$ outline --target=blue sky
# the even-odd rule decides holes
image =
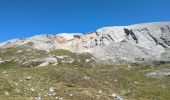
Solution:
[[[32,36],[38,34],[55,34],[63,32],[80,32],[85,33],[90,31],[94,31],[100,27],[109,26],[126,25],[139,23],[150,22],[166,21],[170,21],[170,0],[0,0],[0,42],[15,38],[23,38]]]

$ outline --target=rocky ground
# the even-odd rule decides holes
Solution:
[[[0,98],[3,100],[170,100],[169,92],[170,94],[170,79],[169,74],[170,64],[166,63],[157,62],[153,63],[146,62],[140,63],[112,64],[111,65],[97,64],[94,57],[90,54],[86,53],[80,54],[76,53],[72,53],[66,50],[62,50],[44,51],[39,50],[31,49],[26,46],[18,46],[16,47],[4,49],[3,53],[1,53],[0,58]]]

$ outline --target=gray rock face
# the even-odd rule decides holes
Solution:
[[[1,57],[0,59],[0,64],[4,62],[5,61],[2,61]]]
[[[147,73],[146,76],[153,78],[162,78],[166,76],[170,76],[170,69],[164,69],[162,70],[158,70]]]
[[[103,41],[104,46],[100,48],[96,49],[94,53],[97,58],[102,58],[103,60],[110,59],[114,60],[119,59],[125,60],[123,59],[132,60],[130,61],[135,60],[161,60],[165,57],[163,55],[166,51],[168,56],[169,55],[170,55],[168,51],[167,53],[167,49],[170,47],[169,43],[170,39],[170,22],[164,22],[160,23],[151,23],[141,24],[126,26],[106,27],[97,30],[98,37],[103,37],[102,41]]]
[[[113,61],[121,60],[130,61],[139,61],[148,60],[153,61],[157,60],[170,61],[170,22],[158,22],[154,23],[149,23],[139,24],[127,26],[122,26],[106,27],[98,29],[96,32],[91,32],[87,34],[84,35],[80,33],[68,34],[70,33],[65,33],[54,35],[38,35],[30,38],[24,39],[16,39],[12,40],[2,43],[0,43],[0,49],[6,48],[14,46],[30,44],[32,48],[40,50],[47,50],[62,49],[69,50],[73,52],[83,53],[84,52],[88,52],[98,59],[106,61],[106,60]]]

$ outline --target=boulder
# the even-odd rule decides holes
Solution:
[[[166,76],[170,76],[170,69],[164,69],[160,70],[157,70],[150,72],[146,74],[147,77],[156,78],[162,78]]]
[[[49,58],[45,58],[44,61],[46,62],[53,63],[57,63],[58,62],[57,58],[53,57],[47,57]]]
[[[2,64],[6,62],[4,61],[3,61],[0,57],[0,64]]]
[[[49,64],[49,62],[44,62],[39,65],[38,66],[38,67],[42,67],[50,65]]]

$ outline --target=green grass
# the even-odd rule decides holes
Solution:
[[[77,66],[77,67],[70,64],[62,64],[55,66],[50,66],[39,68],[20,68],[15,70],[10,68],[0,69],[2,71],[8,71],[4,74],[1,73],[0,78],[1,88],[0,97],[9,98],[4,96],[4,91],[7,91],[11,94],[9,95],[17,98],[19,97],[28,99],[36,97],[40,94],[42,98],[47,99],[51,98],[49,96],[45,96],[48,92],[50,87],[54,87],[57,94],[53,98],[57,97],[61,97],[67,100],[100,100],[102,97],[102,100],[112,100],[111,94],[116,93],[128,99],[133,100],[152,100],[156,99],[161,100],[166,100],[170,99],[169,92],[170,94],[170,78],[166,77],[163,79],[152,79],[147,77],[142,74],[147,69],[136,69],[129,71],[124,65],[120,66],[93,66],[93,68],[89,68]],[[33,77],[29,81],[25,78],[29,76]],[[33,86],[35,90],[34,92],[29,89]],[[104,92],[99,93],[100,89]],[[160,85],[163,85],[167,88],[164,88]],[[17,86],[13,83],[18,83]],[[71,93],[74,96],[70,96]],[[15,91],[19,90],[20,92]],[[27,85],[30,84],[30,86]],[[127,91],[130,90],[130,92]]]
[[[155,79],[144,76],[147,73],[154,70],[158,70],[170,68],[169,64],[156,64],[145,63],[137,65],[131,64],[132,68],[130,70],[127,66],[129,65],[98,65],[93,61],[85,62],[86,59],[90,59],[93,57],[89,54],[75,54],[65,50],[56,50],[49,52],[33,50],[29,52],[23,47],[22,50],[26,52],[20,53],[14,53],[21,49],[19,46],[15,48],[9,48],[4,55],[0,55],[2,59],[8,59],[6,58],[16,57],[19,59],[23,59],[24,56],[26,61],[32,57],[37,58],[45,57],[49,55],[57,55],[55,56],[68,55],[76,60],[71,64],[65,63],[61,63],[55,66],[51,65],[44,67],[36,68],[32,68],[21,65],[19,63],[11,61],[0,65],[0,100],[34,100],[34,98],[40,96],[44,100],[51,100],[59,98],[63,98],[63,100],[113,100],[112,93],[115,93],[121,96],[125,99],[132,100],[170,100],[170,77],[168,76],[164,78],[160,79]],[[49,90],[50,86],[54,88],[56,95],[49,96]],[[9,92],[9,96],[5,96],[5,92]],[[30,75],[31,79],[27,79]],[[30,89],[33,87],[34,91]]]
[[[14,70],[16,70],[20,68],[21,68],[23,67],[19,64],[14,62],[10,62],[6,63],[0,64],[0,71]]]

